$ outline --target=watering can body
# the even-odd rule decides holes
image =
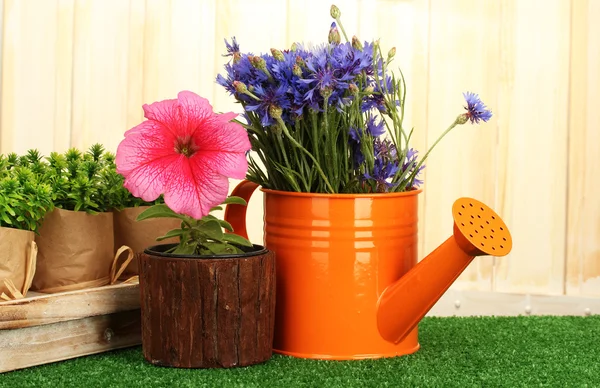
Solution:
[[[418,198],[420,190],[399,193],[377,194],[330,194],[296,193],[261,189],[264,194],[264,245],[276,254],[277,279],[275,332],[273,348],[274,352],[304,358],[329,359],[356,359],[390,357],[414,353],[419,349],[417,324],[479,251],[465,252],[454,235],[431,255],[418,264]],[[224,217],[232,224],[235,232],[246,237],[245,206],[229,205]],[[243,181],[232,194],[248,199],[257,187],[254,183]],[[463,242],[465,249],[472,249],[472,244]]]

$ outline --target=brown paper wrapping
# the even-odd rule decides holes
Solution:
[[[114,224],[115,252],[122,246],[127,246],[131,248],[135,254],[134,258],[129,264],[124,272],[123,276],[131,276],[138,275],[138,263],[139,257],[144,250],[152,245],[174,243],[179,242],[178,237],[157,242],[156,238],[164,235],[169,231],[180,227],[181,221],[173,218],[156,218],[140,221],[136,221],[137,216],[149,207],[147,206],[136,207],[126,208],[121,211],[114,211]]]
[[[30,257],[35,234],[33,232],[4,227],[0,227],[0,294],[5,293],[11,295],[12,291],[6,283],[14,286],[21,294],[25,295],[29,286],[26,281]]]
[[[56,209],[45,217],[43,222],[35,239],[39,250],[38,254],[36,272],[31,289],[41,292],[52,293],[75,290],[106,285],[110,282],[109,275],[114,255],[113,214],[108,212],[91,215],[84,212]]]

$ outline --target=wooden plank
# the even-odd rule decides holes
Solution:
[[[94,143],[101,143],[109,150],[115,151],[119,141],[127,128],[127,87],[129,48],[129,1],[119,0],[108,0],[100,2],[91,0],[81,0],[76,2],[75,9],[73,60],[73,108],[71,142],[72,146],[85,149]]]
[[[600,26],[599,22],[600,10],[600,1],[572,0],[571,27],[571,52],[569,120],[569,159],[567,249],[567,278],[566,292],[570,295],[600,296],[600,216],[600,184],[598,180],[600,173],[600,111],[597,106],[600,99]]]
[[[12,301],[0,302],[0,330],[17,329],[34,326],[45,325],[80,319],[93,316],[104,315],[119,312],[140,309],[139,284],[120,284],[115,285],[55,294],[40,295]]]
[[[469,91],[479,94],[481,98],[493,111],[497,113],[497,76],[499,71],[497,58],[499,49],[497,16],[499,11],[499,3],[474,0],[458,0],[449,2],[444,0],[430,0],[430,41],[427,120],[427,147],[431,146],[464,109],[465,103],[462,93]],[[490,122],[477,125],[467,124],[454,128],[434,149],[425,163],[426,178],[424,186],[425,218],[424,250],[421,256],[429,254],[452,234],[453,223],[451,209],[453,202],[460,197],[473,197],[493,207],[495,203],[496,138],[499,115],[495,114]],[[485,257],[474,261],[458,280],[456,286],[465,289],[491,290],[493,258]]]
[[[175,1],[153,0],[147,0],[146,6],[144,49],[144,83],[143,100],[145,104],[160,100],[176,98],[179,91],[190,90],[208,99],[213,102],[214,85],[216,74],[214,70],[215,24],[215,0],[179,0]],[[219,23],[225,23],[219,19]]]
[[[575,316],[586,316],[600,314],[600,299],[589,297],[579,297],[559,295],[520,294],[496,292],[461,290],[449,289],[427,315],[432,316],[513,316],[526,315]]]
[[[509,256],[497,259],[494,290],[505,292],[560,294],[564,293],[565,255],[567,168],[567,119],[569,64],[570,8],[569,2],[558,0],[534,0],[528,1],[502,0],[499,22],[501,34],[499,98],[497,106],[499,130],[499,145],[497,179],[493,186],[497,187],[497,211],[506,222],[513,236],[513,250]]]
[[[132,310],[105,315],[90,317],[45,325],[12,330],[0,330],[0,347],[2,354],[0,361],[0,372],[4,372],[83,356],[141,344],[140,310]]]
[[[145,0],[130,0],[129,19],[129,44],[127,70],[127,95],[126,124],[123,133],[127,130],[137,125],[143,121],[143,111],[142,107],[144,103],[150,103],[154,101],[144,101],[144,87],[146,75],[144,69],[144,61],[146,4]],[[115,137],[120,141],[123,137],[122,133]]]
[[[73,85],[73,40],[75,16],[75,0],[57,0],[57,26],[55,50],[56,64],[56,70],[55,75],[56,79],[54,107],[54,146],[52,150],[58,152],[65,152],[71,145],[72,119],[72,113],[73,103],[72,99]]]
[[[40,0],[34,1],[4,0],[3,22],[2,89],[0,128],[1,153],[15,152],[22,153],[31,148],[37,148],[43,153],[48,153],[53,149],[56,81],[55,77],[57,62],[55,47],[57,36],[57,2]]]
[[[2,90],[3,84],[2,85],[3,77],[3,51],[4,29],[4,0],[0,0],[0,152],[2,149],[2,138],[1,133],[3,129],[2,127],[2,123],[1,119],[2,115],[2,100],[3,88]]]

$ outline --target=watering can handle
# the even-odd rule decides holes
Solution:
[[[225,209],[224,219],[231,224],[234,232],[239,235],[247,239],[248,237],[246,225],[246,220],[247,206],[235,204],[228,204]],[[231,194],[233,196],[237,196],[242,198],[247,202],[249,202],[250,198],[259,185],[253,182],[247,180],[243,180],[235,187]]]

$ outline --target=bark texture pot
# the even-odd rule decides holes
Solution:
[[[257,244],[252,251],[237,255],[203,256],[176,255],[165,253],[174,244],[163,244],[147,248],[140,258],[140,280],[143,354],[147,361],[155,365],[185,368],[225,368],[251,365],[267,361],[272,355],[275,308],[275,258],[272,252]]]

